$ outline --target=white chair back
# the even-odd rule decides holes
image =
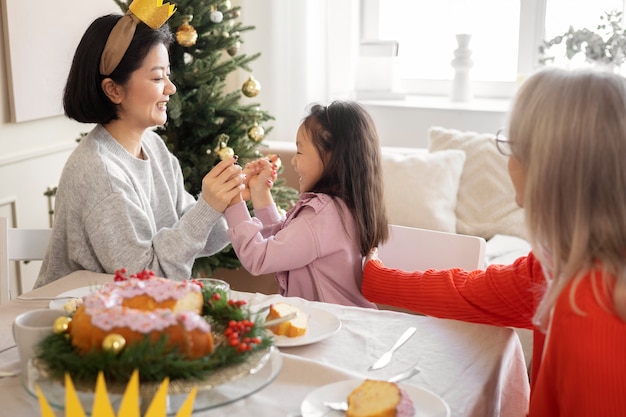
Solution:
[[[485,269],[485,257],[486,243],[484,239],[479,237],[394,225],[390,225],[390,239],[378,248],[378,256],[386,266],[409,271],[417,270],[422,271],[428,269],[448,269],[456,267],[468,270]]]
[[[50,238],[52,233],[52,229],[24,229],[9,227],[7,218],[0,217],[0,304],[6,303],[11,297],[11,289],[10,266],[12,261],[18,261],[41,260],[44,258]],[[22,285],[21,278],[18,274],[16,283],[18,295],[22,293]]]

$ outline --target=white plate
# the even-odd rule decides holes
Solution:
[[[307,331],[303,336],[293,337],[281,336],[272,334],[274,338],[274,344],[279,347],[290,347],[301,346],[314,343],[325,339],[336,333],[341,327],[341,322],[338,317],[328,311],[304,305],[297,305],[308,317]]]
[[[98,290],[99,286],[93,285],[95,286],[90,286],[82,287],[67,291],[57,295],[56,298],[49,303],[49,308],[52,309],[63,310],[64,305],[72,298],[81,298],[90,294]]]
[[[345,401],[352,390],[362,383],[362,379],[349,380],[341,381],[323,386],[310,393],[303,401],[301,405],[301,409],[302,417],[322,417],[345,416],[345,412],[341,411],[334,411],[323,405],[323,401]],[[411,385],[405,384],[400,384],[400,386],[412,400],[415,410],[415,417],[449,417],[451,412],[449,407],[442,398],[428,390]]]

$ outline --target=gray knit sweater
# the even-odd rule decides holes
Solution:
[[[116,141],[112,138],[103,126],[97,125],[80,143],[66,163],[58,187],[55,204],[55,223],[52,237],[35,286],[41,286],[77,270],[112,273],[124,266],[130,274],[146,269],[154,271],[156,275],[179,280],[189,279],[195,257],[212,255],[225,247],[229,242],[226,223],[222,214],[211,207],[200,196],[197,200],[185,190],[179,162],[169,151],[160,137],[150,129],[146,131],[142,140],[142,147],[146,160],[141,160],[133,157]]]

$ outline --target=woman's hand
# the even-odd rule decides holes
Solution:
[[[241,193],[245,188],[246,175],[242,171],[241,166],[237,165],[237,156],[219,162],[202,180],[202,198],[212,207],[219,212],[223,212],[233,200],[241,199]]]

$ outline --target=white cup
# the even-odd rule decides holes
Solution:
[[[62,310],[50,309],[38,309],[23,313],[14,320],[12,329],[14,338],[18,349],[21,367],[23,368],[30,358],[34,357],[35,351],[35,346],[44,338],[53,332],[53,325],[56,319],[61,316],[66,316]]]
[[[199,278],[195,280],[202,284],[204,288],[217,288],[223,290],[228,296],[230,293],[230,284],[223,280],[215,278]]]

